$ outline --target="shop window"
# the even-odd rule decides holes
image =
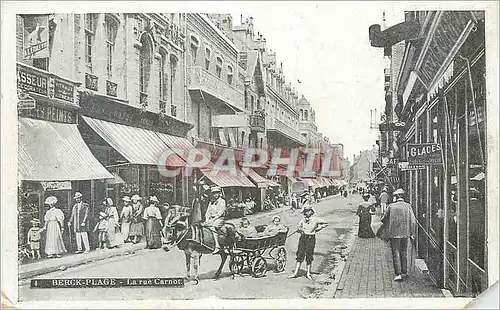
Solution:
[[[106,18],[106,24],[105,22],[106,32],[106,70],[108,79],[112,80],[113,72],[113,58],[115,43],[117,32],[118,26],[116,21],[110,18]]]
[[[440,165],[431,167],[430,182],[430,195],[431,193],[430,201],[431,202],[430,209],[430,225],[435,234],[440,245],[441,245],[443,235],[444,215],[444,209],[442,193],[443,191],[443,170]],[[430,133],[429,142],[442,144],[440,132],[441,125],[438,121],[439,117],[438,112],[439,103],[437,103],[429,110]]]
[[[210,68],[211,56],[211,50],[209,48],[205,48],[205,68],[208,72]]]
[[[223,63],[222,58],[218,57],[216,59],[216,74],[218,78],[221,78],[222,74],[222,67]]]
[[[471,260],[481,268],[485,270],[485,244],[486,210],[485,187],[486,189],[485,142],[484,86],[485,82],[484,77],[485,68],[483,62],[480,62],[471,68],[472,86],[469,79],[465,85],[467,105],[467,135],[468,133],[467,146],[468,166],[469,177],[467,189],[469,194],[468,201],[468,209],[469,227],[468,231],[469,243],[469,259]]]
[[[150,41],[148,35],[144,34],[141,38],[141,42],[142,46],[140,50],[139,57],[139,89],[141,93],[147,93],[148,86],[150,77],[151,65],[151,57],[152,49]]]
[[[85,33],[85,46],[84,55],[86,68],[88,73],[93,73],[93,48],[95,39],[95,35],[97,22],[97,14],[85,14],[85,21],[84,25]]]
[[[227,67],[228,71],[227,76],[227,81],[229,85],[232,85],[233,83],[233,68],[230,66]]]

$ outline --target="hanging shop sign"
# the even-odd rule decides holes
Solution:
[[[25,15],[24,20],[23,53],[24,59],[45,58],[49,57],[49,48],[48,50],[49,42],[49,15]]]
[[[41,184],[43,188],[45,191],[52,190],[71,190],[71,182],[69,181],[48,181],[46,182],[41,182]]]
[[[383,123],[379,124],[379,130],[383,132],[390,131],[403,131],[407,130],[409,126],[404,122],[393,122],[389,123]]]
[[[407,159],[410,164],[427,165],[438,165],[442,163],[442,149],[440,143],[424,143],[420,144],[407,144]]]
[[[423,165],[411,164],[408,162],[399,162],[398,165],[398,169],[399,167],[400,171],[418,170],[424,170],[425,168],[425,166]]]

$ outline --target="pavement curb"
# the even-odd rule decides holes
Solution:
[[[57,271],[60,271],[90,263],[96,262],[107,259],[119,256],[122,256],[137,252],[145,249],[145,243],[140,243],[142,244],[137,244],[130,247],[115,250],[115,251],[109,249],[107,253],[101,253],[107,255],[98,256],[86,257],[81,254],[82,258],[76,261],[63,263],[58,264],[31,270],[24,271],[19,273],[18,276],[19,281],[29,279],[33,277],[38,276]]]

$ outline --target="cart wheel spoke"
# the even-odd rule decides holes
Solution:
[[[267,271],[267,263],[265,259],[261,257],[256,257],[252,265],[252,273],[254,277],[262,277],[266,275]]]
[[[285,270],[287,257],[287,252],[285,248],[283,247],[279,247],[278,250],[275,260],[275,268],[276,272],[282,272]]]

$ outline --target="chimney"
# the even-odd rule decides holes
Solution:
[[[243,14],[240,14],[240,24],[243,24]]]

